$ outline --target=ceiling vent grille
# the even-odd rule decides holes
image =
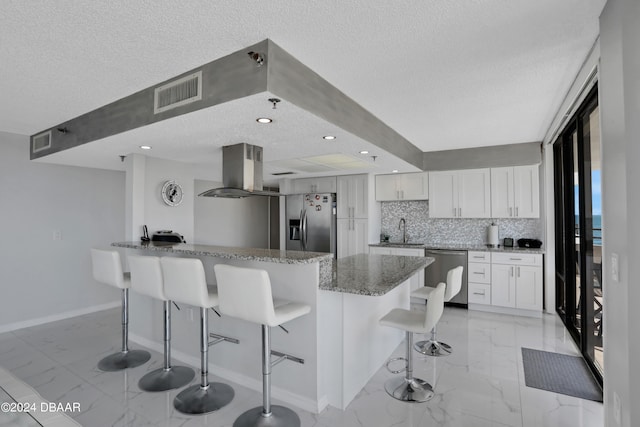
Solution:
[[[202,70],[192,74],[173,81],[159,87],[154,90],[154,114],[156,114],[203,99],[202,98]]]
[[[33,137],[32,144],[32,153],[37,153],[37,152],[49,149],[51,146],[51,138],[52,132],[48,131],[37,135]]]

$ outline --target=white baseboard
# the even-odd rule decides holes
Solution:
[[[66,319],[83,315],[96,312],[114,308],[121,306],[121,301],[117,301],[108,303],[65,312],[39,318],[32,319],[3,325],[0,325],[0,333],[8,332],[39,325]]]
[[[326,396],[316,401],[312,399],[303,397],[284,389],[272,386],[272,397],[309,412],[318,414],[328,406],[328,402]],[[262,381],[258,380],[228,369],[209,363],[209,372],[228,381],[241,385],[255,391],[262,393]],[[147,339],[136,334],[129,333],[129,340],[163,354],[164,348],[164,344]],[[189,355],[183,352],[172,349],[171,354],[172,358],[195,367],[200,367],[200,358]]]
[[[495,313],[529,317],[540,318],[542,317],[543,313],[542,311],[527,310],[511,308],[507,307],[502,307],[490,305],[469,303],[468,305],[468,309],[471,310],[481,311]]]

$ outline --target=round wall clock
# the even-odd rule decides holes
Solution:
[[[182,202],[183,198],[183,190],[181,186],[175,180],[170,180],[165,182],[162,188],[161,193],[162,198],[165,204],[172,206],[177,206]]]

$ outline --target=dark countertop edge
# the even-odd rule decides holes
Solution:
[[[124,248],[183,254],[193,256],[204,256],[251,261],[257,261],[288,264],[306,264],[325,261],[333,259],[333,255],[329,253],[306,253],[304,258],[296,258],[278,257],[267,254],[270,249],[226,247],[207,245],[173,244],[159,245],[147,244],[143,244],[139,242],[113,242],[110,246]],[[189,248],[189,246],[197,246],[199,249],[193,248]],[[280,251],[283,252],[298,252],[299,251]],[[254,250],[255,254],[247,253]],[[275,249],[271,251],[279,251]]]
[[[363,296],[382,296],[388,293],[403,283],[410,278],[416,273],[432,264],[436,260],[431,257],[424,257],[424,264],[413,269],[394,280],[394,284],[389,284],[385,289],[369,290],[360,288],[340,287],[329,285],[320,285],[319,289],[333,292],[353,294]],[[409,258],[420,258],[422,257],[406,256]],[[394,255],[376,255],[379,256],[396,256]],[[397,255],[397,257],[403,257],[405,256]],[[335,262],[340,262],[340,259]]]
[[[502,246],[495,248],[488,247],[484,245],[448,245],[444,244],[440,245],[434,244],[421,244],[419,245],[415,244],[407,245],[400,243],[376,243],[368,245],[371,247],[407,248],[424,249],[460,250],[473,251],[500,252],[528,253],[545,254],[546,250],[543,248],[523,248],[515,247],[509,248]]]

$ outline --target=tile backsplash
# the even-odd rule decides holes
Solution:
[[[504,237],[510,237],[516,240],[520,238],[536,238],[542,240],[543,234],[540,219],[492,219],[488,218],[478,219],[451,219],[429,218],[429,201],[399,201],[397,202],[381,202],[381,232],[390,236],[391,241],[402,241],[402,231],[399,227],[400,218],[404,218],[406,222],[406,230],[409,242],[419,242],[429,244],[485,244],[487,240],[487,227],[494,221],[499,227],[499,235],[500,243]]]

